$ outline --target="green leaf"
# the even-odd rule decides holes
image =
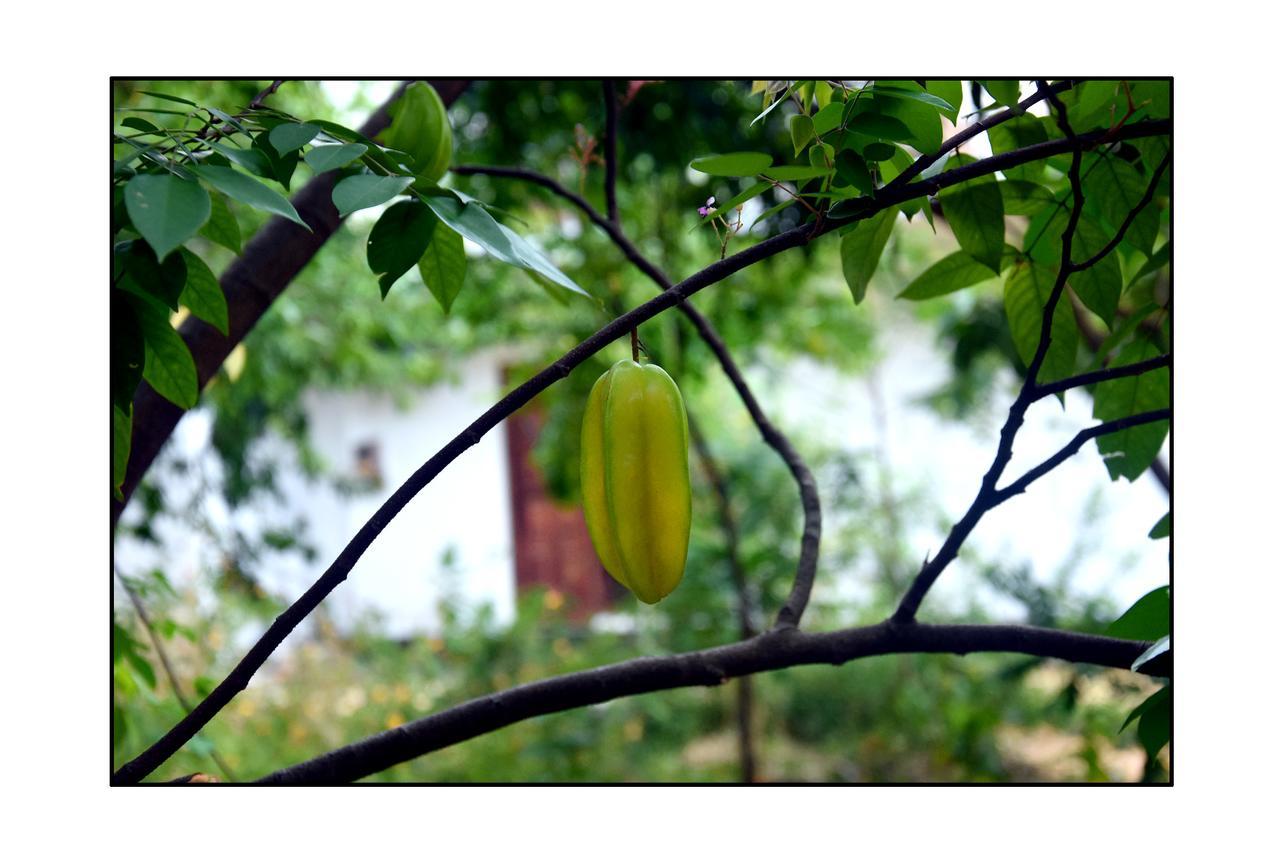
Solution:
[[[172,254],[161,264],[156,259],[156,255],[147,243],[135,240],[131,242],[123,260],[128,274],[119,282],[121,289],[149,298],[176,310],[186,281],[187,271],[185,260],[181,254]]]
[[[1166,692],[1170,689],[1166,686],[1156,696],[1163,696],[1144,711],[1138,724],[1138,737],[1148,755],[1154,756],[1169,742],[1171,734],[1171,694]]]
[[[1170,687],[1166,684],[1160,690],[1148,697],[1134,709],[1128,716],[1118,731],[1122,732],[1134,721],[1138,719],[1151,709],[1159,709],[1163,703],[1167,702],[1168,694]]]
[[[1115,329],[1103,342],[1098,348],[1090,362],[1089,371],[1096,370],[1102,367],[1103,363],[1117,346],[1126,340],[1145,318],[1158,309],[1155,304],[1148,304],[1131,315],[1122,323],[1117,325]]]
[[[1071,288],[1080,298],[1082,302],[1110,328],[1114,322],[1123,284],[1118,255],[1114,249],[1096,263],[1085,270],[1072,274],[1069,280]],[[1091,258],[1105,247],[1110,238],[1088,217],[1081,217],[1073,238],[1072,249],[1073,261],[1082,262]]]
[[[773,166],[765,170],[761,174],[766,177],[779,181],[803,181],[827,175],[831,171],[824,166],[783,165],[779,166]]]
[[[1004,207],[1001,192],[993,176],[988,175],[945,189],[939,193],[939,199],[945,216],[962,249],[994,271],[999,272],[1005,241]],[[958,167],[972,158],[957,156],[951,160],[951,168]]]
[[[795,204],[796,200],[791,198],[766,210],[752,222],[750,228],[753,229],[758,225],[785,209]]]
[[[158,258],[162,259],[198,231],[210,216],[210,201],[207,192],[197,184],[171,175],[142,174],[134,177],[126,184],[124,196],[126,207],[131,221],[140,234],[153,247]]]
[[[861,153],[865,160],[873,162],[880,162],[888,160],[896,156],[897,153],[902,150],[892,143],[877,141],[872,141],[862,148]]]
[[[418,262],[418,267],[424,283],[437,300],[446,314],[450,311],[451,306],[464,284],[466,271],[466,257],[462,236],[450,228],[443,227],[435,229],[432,239]]]
[[[265,176],[280,183],[288,191],[292,176],[300,159],[299,151],[294,150],[281,154],[269,143],[266,133],[259,133],[252,141],[253,149],[261,153],[267,164],[267,172]]]
[[[1153,527],[1147,536],[1151,539],[1156,540],[1169,537],[1171,530],[1170,514],[1167,512]]]
[[[225,157],[229,161],[239,166],[252,174],[260,177],[273,178],[272,166],[267,156],[261,149],[256,147],[244,149],[215,141],[209,141],[208,145],[214,150]]]
[[[1020,92],[1018,80],[982,80],[978,81],[997,103],[1007,107],[1013,107],[1017,105]]]
[[[1087,198],[1096,203],[1110,225],[1112,233],[1118,230],[1132,210],[1136,208],[1146,192],[1147,182],[1132,165],[1115,155],[1101,157],[1091,156],[1088,160],[1088,169],[1083,188]],[[1124,241],[1146,254],[1150,253],[1159,232],[1159,209],[1154,200],[1143,208],[1125,233]]]
[[[1053,195],[1047,187],[1030,181],[1010,179],[998,182],[1002,197],[1005,215],[1033,216],[1055,203]]]
[[[961,80],[926,80],[926,91],[938,97],[944,101],[954,106],[942,113],[953,125],[957,124],[960,108],[963,102],[963,88]]]
[[[1004,304],[1016,350],[1024,365],[1029,366],[1039,345],[1044,314],[1056,277],[1056,270],[1034,262],[1016,264],[1006,281],[1004,293]],[[1069,301],[1064,294],[1058,301],[1051,323],[1051,342],[1037,377],[1037,382],[1046,383],[1074,375],[1079,338],[1079,332]]]
[[[1141,106],[1152,119],[1170,118],[1172,101],[1170,81],[1165,80],[1130,81],[1130,90],[1134,103]]]
[[[270,130],[268,137],[270,143],[278,153],[284,154],[297,149],[310,142],[321,132],[321,128],[313,124],[287,122],[278,125]]]
[[[187,267],[186,282],[179,302],[188,308],[192,314],[221,331],[223,335],[228,335],[228,308],[225,296],[218,280],[205,262],[194,253],[182,248],[181,253]]]
[[[123,495],[121,489],[126,473],[131,444],[132,408],[131,404],[123,408],[113,404],[112,408],[113,424],[113,492],[117,500],[123,501]]]
[[[395,281],[417,264],[433,238],[440,219],[425,205],[415,199],[396,203],[384,211],[371,230],[367,243],[367,260],[372,271],[379,276],[379,284],[384,299]]]
[[[899,118],[884,112],[871,111],[871,99],[864,99],[858,103],[860,107],[866,106],[861,112],[855,109],[853,114],[847,121],[845,134],[852,132],[879,140],[909,142],[913,137],[913,131]],[[887,103],[881,107],[887,110]]]
[[[927,91],[920,91],[918,86],[914,89],[906,88],[904,82],[900,81],[885,82],[877,80],[873,91],[877,97],[888,97],[912,100],[926,105],[945,114],[959,109],[959,101],[952,103]]]
[[[815,121],[805,114],[796,114],[791,117],[789,124],[791,138],[795,155],[798,156],[800,153],[815,136]]]
[[[137,386],[141,379],[145,355],[145,348],[142,333],[132,301],[124,292],[113,288],[110,311],[110,348],[111,398],[115,406],[131,412],[131,404]]]
[[[448,226],[479,245],[493,256],[506,263],[541,274],[560,286],[585,296],[590,295],[517,234],[493,219],[479,204],[472,203],[464,204],[451,194],[426,196],[425,202]]]
[[[753,125],[763,119],[781,103],[785,101],[795,89],[799,86],[802,81],[795,81],[784,89],[786,90],[775,96],[774,100],[759,114],[754,118],[750,124]]]
[[[1130,607],[1105,630],[1106,635],[1124,639],[1147,641],[1154,641],[1170,633],[1171,607],[1168,585],[1156,588],[1144,595]]]
[[[226,248],[237,254],[241,253],[241,234],[238,222],[227,204],[223,195],[215,192],[211,197],[211,213],[208,221],[200,231],[201,235],[213,242]]]
[[[1169,263],[1170,255],[1170,243],[1166,242],[1158,249],[1154,252],[1132,278],[1130,284],[1136,282],[1145,276],[1156,272]]]
[[[196,404],[199,390],[195,364],[190,352],[182,338],[170,324],[168,312],[161,307],[142,299],[134,298],[133,304],[141,326],[145,343],[145,360],[143,376],[159,394],[186,410]]]
[[[869,219],[856,222],[853,228],[842,236],[840,247],[842,269],[856,305],[860,303],[865,296],[868,285],[878,265],[881,256],[897,219],[897,208],[890,208]]]
[[[1094,392],[1093,416],[1102,421],[1109,421],[1135,414],[1170,407],[1170,373],[1166,366],[1137,376],[1114,379],[1097,385]],[[1160,451],[1169,428],[1168,420],[1129,428],[1097,438],[1098,450],[1102,453],[1112,480],[1123,476],[1132,481],[1143,474]],[[1160,350],[1144,337],[1136,340],[1122,350],[1111,365],[1118,366],[1143,361],[1161,355]]]
[[[689,164],[694,170],[712,175],[726,177],[750,177],[762,172],[771,166],[772,158],[767,154],[755,152],[735,152],[726,154],[713,154],[696,158]]]
[[[304,155],[303,159],[314,172],[319,173],[343,167],[359,158],[368,150],[367,146],[361,143],[342,143],[344,144],[316,146],[308,150]]]
[[[853,150],[844,150],[837,155],[835,163],[836,172],[845,183],[856,188],[865,195],[873,195],[875,190],[874,180],[863,158]]]
[[[762,181],[753,184],[746,189],[724,202],[715,202],[716,213],[703,219],[703,223],[717,217],[726,219],[732,211],[750,199],[760,195],[767,191],[773,186],[771,183]]]
[[[193,167],[199,177],[213,187],[230,197],[257,209],[284,217],[307,229],[311,230],[301,218],[287,198],[256,179],[235,171],[229,167],[209,166],[201,166]]]
[[[962,251],[958,251],[939,260],[918,277],[900,294],[898,298],[913,300],[925,300],[949,293],[995,278],[997,274]]]
[[[332,195],[334,204],[338,210],[340,217],[346,217],[354,211],[379,205],[388,201],[409,187],[415,180],[411,177],[365,175],[354,175],[343,179],[335,186]]]
[[[1035,116],[1023,115],[992,127],[987,133],[993,153],[999,154],[1047,141],[1048,137],[1045,127]],[[1003,170],[1007,178],[1037,181],[1044,172],[1044,160],[1036,160],[1031,162]]]
[[[139,94],[148,95],[153,97],[194,107],[199,107],[195,102],[180,97],[152,91],[143,90],[139,90]]]
[[[163,133],[160,128],[148,121],[138,116],[130,116],[125,118],[121,122],[122,126],[148,133],[159,134]]]
[[[832,101],[821,108],[813,117],[813,130],[816,135],[822,136],[839,126],[846,106],[841,101]]]

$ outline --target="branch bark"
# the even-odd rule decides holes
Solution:
[[[281,642],[349,573],[361,555],[407,503],[467,448],[477,443],[491,429],[601,349],[649,319],[748,266],[805,243],[848,222],[867,218],[902,201],[933,194],[945,187],[1012,166],[1069,150],[1062,140],[1053,140],[994,156],[888,192],[855,206],[838,220],[828,219],[816,228],[808,222],[767,239],[707,267],[608,324],[500,400],[417,469],[370,518],[316,582],[276,620],[223,681],[188,715],[141,755],[121,767],[112,778],[115,783],[137,782],[146,777],[183,745],[238,694]],[[793,627],[800,615],[792,605],[797,598],[807,601],[812,569],[806,574],[798,571],[792,594],[778,619],[778,627]],[[1164,119],[1121,127],[1119,138],[1168,134],[1172,123]],[[1078,146],[1101,138],[1104,131],[1076,138]],[[802,562],[810,541],[810,524],[807,520]],[[812,538],[812,560],[816,567],[817,537]]]
[[[290,199],[302,219],[310,226],[311,232],[282,217],[273,217],[244,245],[242,253],[226,269],[219,280],[228,304],[229,335],[225,335],[192,315],[178,329],[195,361],[199,386],[203,388],[216,373],[232,350],[240,343],[299,272],[342,224],[330,197],[338,175],[330,171],[314,178]],[[134,396],[132,446],[122,490],[124,501],[111,500],[111,523],[113,528],[135,489],[185,411],[166,399],[143,381]],[[391,123],[386,109],[400,95],[400,90],[374,112],[360,128],[361,133],[372,138]],[[446,106],[456,100],[470,81],[432,80]]]
[[[1028,626],[1004,625],[937,625],[886,621],[875,625],[817,634],[775,629],[750,640],[691,653],[638,659],[527,684],[464,703],[268,775],[256,781],[273,784],[332,784],[352,782],[395,765],[529,718],[609,701],[620,697],[690,686],[717,686],[730,678],[806,664],[840,664],[872,656],[909,653],[1011,652],[1126,669],[1151,644]],[[1170,661],[1164,657],[1150,674],[1161,675]]]

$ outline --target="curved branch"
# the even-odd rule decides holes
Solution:
[[[285,638],[346,577],[365,550],[406,504],[467,448],[477,443],[488,431],[597,352],[638,325],[746,267],[807,242],[850,221],[864,219],[908,199],[934,194],[941,188],[1020,163],[1060,153],[1059,139],[978,161],[871,199],[838,221],[829,219],[816,228],[807,222],[751,246],[700,271],[646,303],[613,320],[494,405],[422,465],[378,509],[313,585],[280,615],[228,675],[195,709],[148,749],[113,774],[113,783],[137,782],[146,777],[190,739],[239,692]],[[1120,129],[1121,138],[1168,134],[1170,121],[1141,122]],[[799,572],[792,597],[796,597],[801,579]]]
[[[639,659],[530,683],[467,702],[265,776],[259,782],[277,784],[330,784],[351,782],[412,759],[529,718],[605,702],[620,697],[690,686],[715,686],[749,674],[807,664],[839,664],[873,656],[908,653],[1012,652],[1126,669],[1151,644],[1051,629],[1014,625],[945,625],[884,623],[820,634],[776,630],[742,642],[691,653]]]

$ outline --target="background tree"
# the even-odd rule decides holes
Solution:
[[[118,130],[113,367],[117,503],[129,496],[150,460],[128,447],[141,434],[163,437],[165,417],[141,417],[149,393],[186,406],[297,270],[295,248],[336,227],[330,199],[342,212],[412,194],[386,210],[374,229],[369,260],[388,299],[395,275],[423,261],[422,277],[442,306],[470,322],[448,324],[461,350],[519,331],[536,334],[550,362],[564,332],[583,342],[528,378],[410,480],[304,597],[292,605],[245,658],[175,729],[116,775],[134,781],[156,769],[229,702],[287,633],[321,603],[396,510],[488,428],[545,389],[552,414],[542,457],[551,482],[573,499],[574,431],[588,385],[609,361],[596,354],[644,321],[645,345],[678,370],[686,396],[714,398],[717,369],[730,380],[717,393],[741,396],[760,436],[781,461],[741,459],[707,428],[697,444],[723,538],[694,546],[690,565],[720,560],[729,570],[692,604],[686,624],[650,650],[687,654],[632,661],[511,688],[406,725],[269,777],[276,781],[354,779],[517,720],[613,698],[815,662],[837,662],[893,652],[1014,651],[1127,669],[1168,631],[1167,593],[1154,592],[1111,629],[1125,640],[1099,636],[1107,621],[1094,614],[1066,624],[1086,632],[1004,625],[924,625],[914,619],[924,596],[986,511],[1011,497],[1095,438],[1113,476],[1137,477],[1156,459],[1168,425],[1169,108],[1167,81],[1066,81],[1019,91],[1015,80],[979,83],[995,103],[944,142],[942,117],[958,122],[961,81],[791,81],[777,85],[691,87],[473,84],[482,107],[453,119],[464,138],[473,115],[486,118],[466,152],[478,165],[457,166],[448,190],[420,177],[422,158],[385,149],[360,132],[264,106],[282,86],[266,86],[239,112],[164,88],[178,115],[127,105]],[[918,573],[888,571],[885,595],[900,600],[893,618],[861,628],[813,614],[823,632],[798,631],[818,569],[819,493],[810,465],[759,406],[725,342],[750,341],[766,363],[770,348],[809,353],[850,369],[863,362],[875,328],[844,309],[849,295],[808,286],[809,273],[836,244],[847,287],[861,304],[898,222],[944,216],[960,249],[915,271],[903,297],[926,301],[994,280],[1003,281],[1003,307],[982,301],[946,319],[955,343],[957,378],[938,400],[968,410],[996,364],[1015,367],[1022,381],[975,501]],[[230,464],[228,498],[242,499],[271,478],[247,465],[243,447],[269,423],[283,426],[305,447],[294,384],[280,367],[326,363],[348,382],[367,378],[389,386],[436,377],[454,342],[439,338],[437,353],[405,353],[414,321],[408,317],[385,357],[320,344],[309,352],[289,346],[286,329],[244,368],[256,371],[208,389],[218,411],[216,442]],[[1096,425],[1022,478],[1000,480],[1025,411],[1035,402],[1084,385],[1094,387]],[[461,233],[553,293],[593,281],[596,301],[569,302],[556,335],[548,334],[541,309],[520,310],[541,291],[502,287],[501,309],[456,297],[482,265],[457,272]],[[580,210],[588,222],[570,278],[498,219],[509,209],[553,219],[548,202]],[[193,248],[237,248],[223,196],[282,217],[271,221],[217,281]],[[794,527],[802,520],[778,500],[738,501],[737,511],[777,516],[736,523],[732,495],[784,493],[766,477],[793,477],[804,517],[796,538],[760,543],[735,531]],[[1157,774],[1156,756],[1167,735],[1167,690],[1140,705],[1138,729]],[[126,628],[117,631],[117,683],[155,682]],[[313,178],[291,206],[267,181],[287,187],[300,163],[319,170],[351,154],[337,179]],[[745,147],[759,151],[698,157],[692,166],[725,187],[713,205],[680,171],[693,153]],[[736,273],[740,299],[728,305],[713,287],[702,313],[684,299]],[[737,620],[699,630],[696,616],[727,591]],[[636,248],[623,225],[634,210],[636,222],[655,222],[656,254]],[[508,163],[554,162],[566,150],[576,152],[576,174],[547,175]],[[748,232],[736,228],[739,206],[759,197],[772,203]],[[995,154],[977,160],[956,152],[962,143],[985,131]],[[236,275],[253,291],[234,329]],[[783,699],[804,714],[802,670]],[[180,304],[194,315],[176,336],[167,320]],[[289,263],[250,259],[254,242],[266,256],[283,244]],[[553,630],[534,611],[512,633]],[[669,708],[675,693],[646,696],[646,709]],[[662,269],[702,268],[676,286]],[[622,657],[611,648],[566,670]],[[155,98],[122,85],[121,103]],[[655,283],[665,292],[624,314]],[[714,207],[689,234],[689,211]],[[356,296],[346,290],[329,298],[345,310]],[[859,500],[846,478],[835,500]],[[1167,653],[1144,667],[1168,675]],[[834,720],[814,720],[809,731],[839,728]],[[1004,581],[1031,602],[1045,596]],[[322,212],[301,216],[305,194]],[[1078,346],[1082,338],[1096,342],[1092,358]],[[630,139],[644,140],[636,157],[627,154]],[[883,618],[887,598],[865,614]],[[1057,624],[1042,606],[1032,619]],[[604,197],[599,212],[582,196]],[[740,762],[752,762],[744,736]],[[593,776],[585,763],[567,772]]]

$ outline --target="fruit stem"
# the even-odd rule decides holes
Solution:
[[[639,364],[639,347],[638,332],[636,328],[632,328],[630,332],[632,355],[632,360]]]

